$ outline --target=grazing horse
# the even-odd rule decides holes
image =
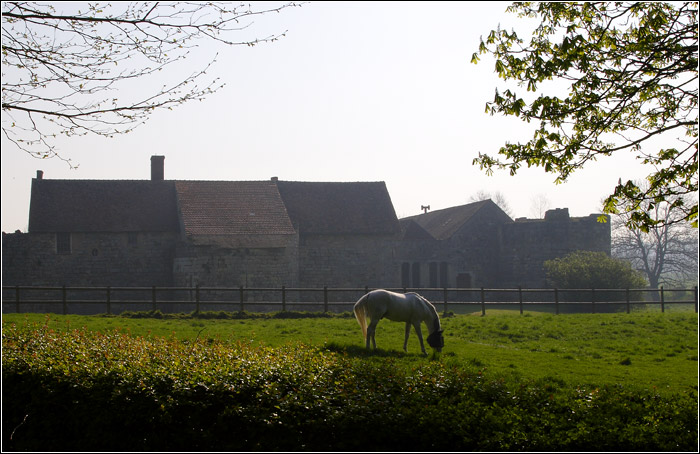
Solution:
[[[376,350],[375,331],[379,320],[383,318],[406,323],[405,332],[404,351],[406,351],[411,326],[413,326],[420,342],[422,353],[427,354],[424,346],[420,323],[425,322],[428,328],[427,343],[439,353],[444,345],[444,340],[438,314],[434,306],[424,298],[416,293],[400,294],[381,289],[371,291],[360,298],[354,306],[354,314],[362,329],[366,342],[366,347],[370,349],[370,339]],[[368,317],[370,319],[369,326],[367,321]]]

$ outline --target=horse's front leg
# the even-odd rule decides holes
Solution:
[[[407,322],[405,326],[405,339],[403,348],[406,353],[407,351],[407,343],[409,338],[411,326],[411,322]]]
[[[423,355],[427,355],[427,353],[424,347],[424,345],[421,328],[420,323],[421,322],[418,322],[413,325],[420,343],[421,350],[423,354]]]

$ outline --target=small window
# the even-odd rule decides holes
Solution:
[[[71,254],[71,233],[56,233],[56,249],[58,254]]]
[[[414,262],[412,266],[412,286],[415,288],[419,288],[421,284],[421,280],[420,263],[418,262]]]
[[[438,264],[435,262],[430,262],[429,265],[429,287],[433,288],[437,288],[438,286]]]
[[[411,286],[410,285],[410,270],[411,266],[410,263],[406,262],[402,263],[401,273],[401,277],[402,287],[406,288]]]
[[[448,266],[447,262],[441,262],[440,265],[440,286],[444,288],[445,288],[449,287],[448,282]]]

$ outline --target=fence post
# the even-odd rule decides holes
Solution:
[[[152,286],[152,307],[154,311],[155,311],[157,307],[156,298],[156,286]]]
[[[195,288],[195,295],[196,311],[194,312],[199,313],[200,311],[200,284],[197,284]]]
[[[444,315],[447,315],[448,307],[448,292],[447,287],[444,287],[443,291],[444,309]]]
[[[559,315],[559,302],[558,289],[556,288],[554,289],[555,303],[555,314],[558,315]]]
[[[282,289],[282,311],[285,312],[286,312],[286,288],[283,284]]]
[[[695,312],[698,313],[698,286],[695,286]]]
[[[630,290],[628,287],[626,290],[626,311],[628,315],[630,312]]]
[[[66,315],[67,313],[67,296],[66,287],[65,283],[62,287],[62,296],[63,314]]]
[[[595,314],[595,288],[592,288],[591,290],[592,294],[591,298],[592,306],[592,314]]]
[[[109,285],[106,289],[106,294],[107,314],[110,315],[111,315],[111,288]]]
[[[662,286],[660,287],[661,305],[661,312],[663,313],[665,312],[664,297],[664,287]]]
[[[484,289],[482,286],[480,290],[481,297],[482,315],[483,316],[485,316],[485,296]]]
[[[244,290],[243,286],[240,286],[239,289],[239,298],[240,308],[240,312],[243,312],[244,310]]]
[[[15,290],[16,308],[16,312],[19,313],[20,313],[20,291],[19,286],[15,286]],[[696,288],[696,300],[697,298],[697,286]],[[696,313],[697,311],[697,303],[696,305]]]
[[[523,313],[523,298],[522,287],[520,286],[518,287],[519,293],[519,303],[520,315],[524,314]]]
[[[324,295],[324,312],[328,312],[328,302],[329,304],[328,295],[328,287],[326,286],[325,285],[323,289]]]

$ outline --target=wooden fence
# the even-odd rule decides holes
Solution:
[[[86,287],[3,286],[2,312],[49,312],[87,314],[117,314],[127,310],[143,311],[158,310],[163,312],[242,311],[254,308],[261,311],[279,310],[283,311],[304,309],[327,312],[331,310],[350,310],[355,301],[373,288],[368,287],[346,288],[281,288],[159,287]],[[427,288],[392,288],[388,290],[403,292],[411,291],[420,293],[446,314],[449,310],[459,311],[468,306],[477,306],[485,316],[487,308],[518,308],[521,314],[525,308],[537,310],[553,310],[556,315],[562,312],[590,312],[627,311],[638,305],[657,305],[663,313],[669,305],[692,305],[698,313],[698,286],[691,289],[560,289]]]

